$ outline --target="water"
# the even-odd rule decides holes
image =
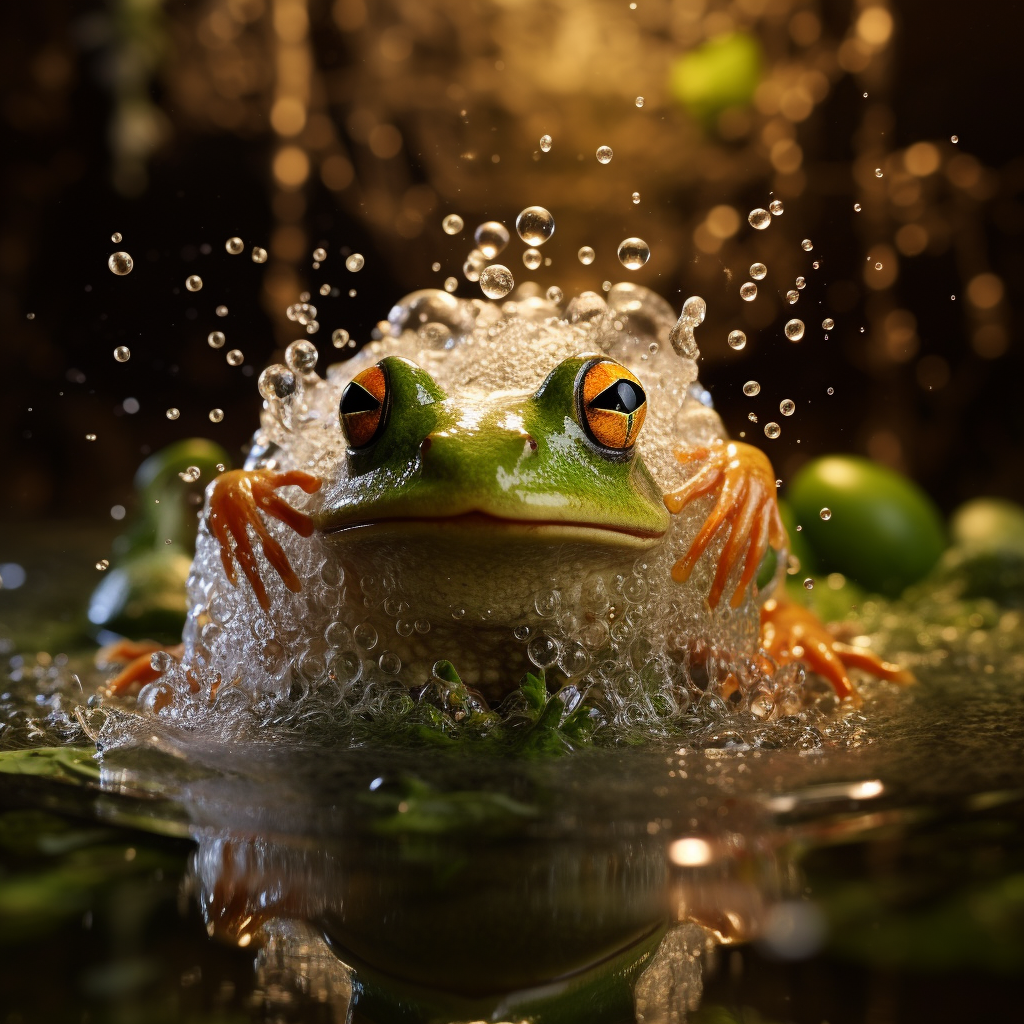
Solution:
[[[618,246],[617,255],[620,263],[627,269],[636,270],[645,265],[650,257],[650,250],[647,244],[643,239],[636,237],[631,237],[623,240]]]
[[[509,231],[502,223],[495,221],[489,221],[479,225],[474,234],[474,240],[479,251],[487,261],[493,259],[503,251],[510,239]]]
[[[555,230],[555,220],[551,213],[545,208],[538,206],[530,206],[521,211],[516,219],[516,230],[522,240],[530,246],[539,246],[551,238]]]

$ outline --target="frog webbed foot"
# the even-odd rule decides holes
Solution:
[[[777,505],[775,475],[767,456],[757,448],[743,443],[715,441],[711,445],[686,449],[676,455],[682,464],[703,460],[703,464],[682,487],[664,496],[664,502],[670,513],[677,514],[692,501],[706,494],[717,493],[717,502],[683,558],[676,562],[671,574],[676,582],[685,582],[719,529],[728,524],[729,536],[720,556],[708,599],[711,608],[717,607],[732,571],[743,561],[742,574],[729,602],[736,608],[742,603],[746,589],[754,578],[769,546],[779,550],[786,546],[787,538]]]
[[[221,474],[211,485],[207,523],[210,531],[220,544],[220,554],[225,573],[232,585],[237,585],[236,560],[251,585],[261,607],[266,611],[269,607],[269,601],[249,535],[249,527],[253,530],[268,561],[277,572],[288,589],[297,593],[301,588],[301,582],[295,574],[282,547],[270,533],[258,512],[262,511],[290,527],[303,537],[311,536],[315,524],[310,516],[294,508],[276,493],[276,489],[287,486],[297,486],[307,493],[313,493],[321,487],[321,479],[301,471],[277,473],[267,470],[234,470]]]

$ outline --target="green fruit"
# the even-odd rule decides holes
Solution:
[[[1024,508],[1004,499],[983,497],[974,499],[959,507],[951,516],[950,531],[954,545],[986,550],[1024,548]]]
[[[895,597],[908,585],[922,579],[936,564],[946,546],[942,517],[933,502],[916,484],[895,472],[864,458],[852,456],[829,456],[812,461],[799,472],[789,488],[788,498],[822,573],[840,572],[869,589]],[[828,520],[821,517],[821,509],[831,510]]]

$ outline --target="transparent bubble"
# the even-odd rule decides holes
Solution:
[[[749,271],[749,276],[756,281],[763,280],[767,273],[767,268],[765,264],[758,262],[751,264]]]
[[[353,253],[346,258],[345,263],[346,269],[353,273],[361,270],[365,264],[365,260],[362,254],[358,253]]]
[[[453,276],[445,278],[444,287],[445,291],[449,293],[453,293],[457,290],[458,284],[458,280]]]
[[[119,232],[113,232],[111,236],[111,241],[115,244],[119,244],[122,240],[122,234]]]
[[[219,317],[223,317],[227,316],[229,311],[227,305],[218,305],[215,310],[215,314]]]
[[[129,348],[125,346],[117,346],[114,350],[113,354],[116,361],[124,363],[129,360],[131,354]]]
[[[95,563],[95,568],[100,571],[104,571],[109,568],[109,564],[110,564],[108,559],[101,559]]]
[[[637,108],[643,108],[645,100],[643,96],[636,96],[635,104]]]
[[[508,268],[500,264],[494,264],[487,267],[481,272],[479,281],[481,289],[486,296],[491,299],[500,299],[509,294],[514,286],[514,278]]]
[[[548,668],[557,662],[560,647],[557,640],[546,634],[539,634],[531,639],[527,646],[527,654],[531,662],[539,668]]]
[[[795,285],[798,290],[803,290],[806,285],[806,278],[802,276],[798,276],[795,280]]]
[[[831,318],[827,318],[822,321],[822,328],[827,331],[833,329],[835,325],[835,321]]]
[[[276,399],[282,400],[293,394],[296,388],[296,378],[293,372],[286,366],[282,364],[271,364],[262,371],[258,381],[258,389],[261,396],[268,401]]]
[[[783,214],[784,210],[784,205],[782,201],[778,200],[775,200],[770,203],[768,208],[771,214],[775,216],[779,216]]]
[[[211,331],[208,335],[207,339],[209,347],[216,349],[223,347],[226,341],[226,337],[224,333],[220,331]]]
[[[756,284],[752,282],[744,282],[739,289],[740,296],[744,301],[751,302],[756,298],[758,290]]]
[[[244,355],[240,349],[231,349],[226,355],[226,360],[229,365],[234,366],[240,366],[244,361]]]
[[[224,417],[224,413],[222,409],[218,408],[214,408],[209,411],[208,416],[209,420],[214,423],[219,423],[223,421]]]
[[[754,380],[750,380],[745,383],[742,389],[744,394],[749,397],[754,397],[760,393],[760,383]]]
[[[546,153],[550,151],[552,147],[552,136],[545,134],[540,137],[539,142],[539,147],[542,152]]]
[[[508,229],[501,223],[496,221],[489,221],[481,224],[477,227],[474,236],[477,247],[486,260],[494,259],[508,244],[510,237]]]
[[[779,437],[781,433],[781,429],[778,423],[771,421],[766,424],[764,428],[764,432],[767,438],[771,439],[775,439]]]
[[[461,232],[464,228],[464,221],[462,217],[457,214],[450,214],[445,216],[442,222],[442,228],[445,233],[449,235],[455,235]]]
[[[636,270],[645,265],[650,257],[650,250],[647,244],[643,239],[636,237],[631,237],[623,240],[618,246],[617,255],[621,264],[629,270]]]
[[[578,258],[580,263],[584,265],[589,265],[593,263],[596,255],[594,249],[589,246],[582,246],[578,251]]]
[[[239,236],[232,236],[225,241],[225,249],[229,254],[236,255],[241,253],[244,248],[244,242]]]
[[[795,402],[789,399],[783,399],[780,403],[779,409],[781,414],[788,417],[794,414],[796,407]]]
[[[349,331],[340,328],[333,331],[331,337],[332,343],[335,348],[343,348],[348,342],[350,338]]]
[[[328,257],[325,249],[318,247],[312,252],[312,259],[317,262],[322,262]]]
[[[796,319],[791,319],[786,324],[784,329],[787,339],[793,342],[799,342],[804,335],[805,326],[802,320]]]
[[[727,341],[730,347],[735,350],[740,351],[746,346],[747,340],[745,333],[741,330],[734,330],[729,333]]]
[[[169,420],[174,421],[178,419],[180,415],[180,410],[175,407],[171,407],[166,410],[165,416]]]
[[[108,259],[108,267],[115,275],[122,276],[129,274],[132,270],[134,265],[132,257],[127,252],[115,252]]]
[[[318,350],[314,344],[305,340],[297,340],[289,344],[286,349],[285,356],[286,363],[296,374],[307,375],[314,371],[318,360]]]
[[[789,289],[786,294],[786,299],[788,304],[794,304],[798,301],[799,297],[799,292],[795,289]]]
[[[641,197],[639,192],[633,192],[631,196],[632,201],[634,205],[639,204]]]
[[[252,262],[259,264],[265,263],[267,261],[268,255],[266,250],[258,246],[253,248],[251,255]]]
[[[190,292],[197,292],[203,288],[203,282],[200,276],[195,274],[187,276],[185,283],[186,289]]]
[[[831,510],[827,507],[823,507],[819,512],[819,516],[823,521],[827,521],[831,519],[832,514]]]
[[[803,582],[804,588],[809,591],[814,589],[814,582],[812,578],[806,578]]]
[[[767,228],[771,222],[771,215],[768,210],[761,208],[754,208],[748,215],[748,221],[756,230],[763,230]]]
[[[540,267],[543,261],[543,257],[539,250],[532,248],[525,250],[522,257],[524,265],[530,270],[534,270]]]
[[[805,251],[811,251],[813,248],[813,242],[809,239],[804,239],[801,243],[801,248]]]
[[[136,699],[136,710],[141,713],[154,715],[173,702],[175,693],[174,687],[165,680],[155,680],[142,687]]]
[[[578,641],[571,641],[563,647],[559,654],[557,661],[559,669],[568,677],[572,678],[580,675],[586,670],[590,663],[590,655],[582,644]]]
[[[556,286],[552,286],[547,289],[546,297],[551,303],[560,304],[563,300],[563,294],[562,289]]]
[[[518,642],[526,642],[529,638],[531,634],[531,629],[528,625],[523,624],[513,627],[513,635]]]
[[[538,246],[550,239],[555,230],[555,221],[553,216],[546,208],[539,206],[530,206],[521,211],[516,219],[516,230],[522,240],[529,245]]]
[[[853,210],[856,212],[861,212],[862,210],[862,206],[859,202],[853,204]]]
[[[599,163],[605,165],[611,161],[613,157],[613,152],[612,148],[606,145],[601,145],[596,151],[596,158]]]
[[[396,675],[400,672],[402,664],[401,658],[396,652],[390,651],[385,651],[380,656],[378,660],[378,664],[382,672],[388,675]]]
[[[466,279],[473,283],[479,281],[480,275],[486,265],[487,259],[479,248],[471,251],[463,265],[463,273]]]
[[[357,645],[364,650],[371,651],[376,647],[378,640],[378,633],[371,623],[367,622],[362,622],[353,629],[353,637]]]

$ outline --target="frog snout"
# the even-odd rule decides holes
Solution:
[[[485,432],[463,433],[435,432],[426,436],[420,444],[421,469],[424,475],[451,480],[478,477],[482,468],[515,461],[525,453],[532,454],[539,449],[536,440],[526,432],[516,430],[502,431],[489,430]]]

